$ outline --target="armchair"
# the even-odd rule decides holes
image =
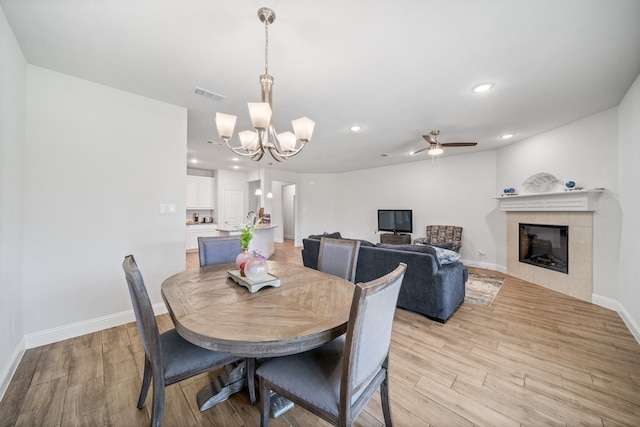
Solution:
[[[463,227],[447,225],[430,225],[426,227],[426,237],[415,239],[414,243],[419,244],[419,243],[445,247],[446,244],[451,244],[451,249],[459,253],[461,246],[461,240]]]

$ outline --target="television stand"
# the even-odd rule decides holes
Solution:
[[[404,244],[411,244],[411,234],[403,234],[385,233],[380,235],[380,243],[387,244],[403,245]]]

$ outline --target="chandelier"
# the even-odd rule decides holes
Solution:
[[[248,106],[252,125],[255,130],[248,130],[239,132],[240,146],[232,147],[229,142],[233,135],[237,116],[220,113],[216,113],[216,125],[219,135],[224,141],[228,148],[238,155],[244,156],[259,162],[267,150],[275,160],[281,162],[299,153],[305,145],[311,138],[315,123],[306,116],[292,121],[293,132],[276,133],[272,119],[272,92],[274,79],[268,72],[268,35],[269,25],[275,21],[275,12],[269,8],[263,7],[258,10],[258,16],[265,26],[265,73],[261,75],[259,79],[261,88],[261,102],[249,102]]]

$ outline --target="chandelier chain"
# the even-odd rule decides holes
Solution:
[[[268,31],[269,21],[268,19],[265,19],[265,74],[268,74],[268,70],[269,66],[268,63],[269,55],[268,57],[269,51],[268,47],[269,45],[269,35]]]

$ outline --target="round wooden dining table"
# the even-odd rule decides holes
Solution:
[[[321,346],[346,332],[355,285],[347,280],[299,265],[273,261],[268,261],[270,274],[280,279],[280,287],[265,287],[254,293],[228,278],[227,271],[236,269],[235,263],[206,266],[185,271],[169,277],[162,283],[161,293],[179,334],[188,341],[202,347],[238,356],[251,358],[280,356],[298,353]]]

